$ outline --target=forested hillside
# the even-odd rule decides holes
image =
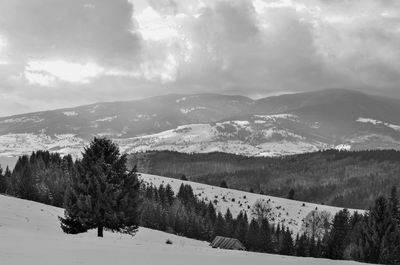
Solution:
[[[137,165],[140,172],[178,178],[184,176],[190,180],[213,185],[220,185],[224,180],[230,188],[267,194],[280,197],[287,197],[290,192],[295,199],[304,201],[327,204],[335,206],[353,208],[368,208],[377,196],[388,193],[392,186],[400,184],[400,152],[392,150],[382,150],[351,152],[331,150],[317,152],[276,158],[256,157],[250,157],[221,153],[197,154],[186,154],[168,151],[139,153],[130,156],[129,162],[130,166]]]

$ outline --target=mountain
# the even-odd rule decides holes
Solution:
[[[232,96],[212,94],[182,95],[173,94],[132,101],[100,103],[72,108],[24,114],[0,118],[0,156],[16,156],[40,149],[45,149],[79,156],[83,146],[94,136],[107,136],[116,140],[123,151],[128,153],[147,150],[173,150],[187,152],[203,152],[218,151],[257,156],[273,156],[309,152],[323,149],[334,148],[350,150],[400,148],[400,99],[391,99],[343,89],[333,89],[313,92],[282,95],[255,100],[242,96]]]
[[[21,199],[0,195],[0,231],[1,235],[0,246],[0,259],[2,265],[39,264],[54,264],[63,265],[76,264],[83,265],[106,264],[132,264],[133,261],[138,264],[158,265],[171,264],[210,264],[221,265],[225,264],[236,265],[247,263],[251,264],[302,265],[321,265],[362,264],[350,261],[337,261],[322,259],[295,257],[256,253],[241,251],[214,249],[210,247],[208,242],[199,241],[141,227],[135,237],[106,231],[104,238],[97,238],[94,230],[78,235],[68,235],[63,233],[60,227],[58,217],[63,215],[63,209]],[[173,243],[168,245],[165,243],[168,239]]]

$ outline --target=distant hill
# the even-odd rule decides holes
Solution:
[[[162,152],[150,152],[134,154],[129,157],[130,166],[137,165],[140,172],[176,178],[186,175],[189,180],[218,186],[224,179],[230,188],[247,191],[252,190],[256,193],[262,192],[271,196],[286,197],[292,188],[295,192],[295,199],[308,202],[319,203],[341,207],[365,209],[370,205],[377,196],[384,193],[388,194],[392,186],[400,184],[400,152],[393,150],[360,151],[354,152],[329,150],[317,152],[276,158],[268,157],[250,157],[224,153],[190,154],[166,151]]]
[[[215,151],[254,156],[277,156],[301,153],[334,148],[348,150],[387,149],[400,149],[400,99],[391,99],[343,89],[332,89],[313,92],[290,94],[264,98],[256,100],[241,96],[210,94],[182,95],[172,94],[132,101],[100,103],[72,108],[24,114],[0,118],[0,156],[16,156],[40,149],[44,149],[79,156],[83,147],[93,136],[107,136],[117,141],[123,152],[130,153],[149,150],[172,150],[190,153],[211,152]]]

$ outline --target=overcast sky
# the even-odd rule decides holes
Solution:
[[[211,92],[226,94],[239,94],[255,97],[291,92],[315,90],[329,88],[349,88],[363,90],[369,93],[400,97],[400,5],[397,0],[243,0],[231,1],[208,0],[45,0],[0,0],[0,116],[54,108],[73,106],[100,101],[127,100],[161,94]]]

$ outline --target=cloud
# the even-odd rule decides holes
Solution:
[[[33,57],[66,59],[70,61],[95,60],[100,63],[120,66],[128,63],[135,58],[140,49],[140,38],[135,32],[135,26],[132,20],[133,6],[129,2],[121,0],[101,0],[97,1],[91,0],[84,1],[74,0],[69,1],[57,0],[33,0],[29,1],[11,0],[5,0],[0,2],[0,14],[1,20],[0,33],[7,38],[11,50],[12,56],[22,60]]]
[[[185,1],[167,0],[100,0],[72,1],[52,0],[5,0],[0,2],[0,81],[0,114],[76,105],[98,101],[123,100],[169,93],[189,93],[208,92],[262,96],[284,92],[307,91],[334,87],[359,89],[372,93],[399,97],[400,71],[400,4],[396,0],[342,0],[338,1],[318,0],[189,0]]]
[[[43,85],[48,86],[55,81],[55,78],[68,82],[73,83],[82,83],[84,84],[89,82],[91,78],[94,78],[101,74],[104,70],[104,69],[92,63],[88,63],[83,65],[74,63],[70,63],[63,61],[59,60],[57,61],[32,61],[28,62],[24,72],[29,82],[33,83],[37,83]]]

